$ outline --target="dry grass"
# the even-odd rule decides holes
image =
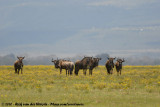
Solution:
[[[149,106],[160,106],[160,101],[159,103],[160,95],[160,66],[125,66],[122,71],[122,75],[118,77],[115,69],[113,75],[108,75],[104,66],[101,66],[95,69],[92,76],[89,76],[89,72],[87,72],[87,76],[84,76],[81,70],[79,76],[70,76],[66,77],[64,70],[60,76],[59,70],[54,68],[54,66],[45,66],[41,65],[39,66],[24,66],[24,70],[23,74],[18,75],[14,73],[13,66],[0,66],[0,103],[12,103],[12,107],[16,102],[31,103],[35,103],[37,102],[50,104],[51,103],[81,103],[85,106],[105,106],[103,107],[110,106]]]

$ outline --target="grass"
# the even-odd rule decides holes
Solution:
[[[87,70],[87,76],[84,76],[81,70],[79,76],[66,76],[65,72],[63,69],[61,76],[59,70],[54,68],[54,66],[45,66],[41,65],[37,66],[31,66],[27,65],[29,66],[24,66],[23,74],[18,75],[14,73],[14,69],[13,66],[0,66],[0,105],[5,105],[12,102],[11,106],[18,106],[14,104],[33,104],[39,103],[43,104],[47,103],[49,107],[50,106],[56,106],[52,104],[83,104],[84,106],[91,107],[97,106],[102,107],[110,106],[127,107],[137,106],[138,107],[148,107],[153,106],[157,107],[160,106],[160,101],[159,103],[160,95],[160,66],[124,66],[121,76],[118,76],[114,68],[114,75],[108,75],[104,66],[100,66],[93,71],[93,75],[89,77],[89,73]]]

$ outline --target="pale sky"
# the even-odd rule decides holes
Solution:
[[[135,55],[141,53],[149,53],[160,54],[160,16],[159,12],[160,8],[160,0],[0,0],[0,55],[12,53],[17,54],[42,55],[41,54],[47,55],[50,54],[69,56],[80,54],[93,55],[103,53],[108,53],[113,56],[128,56]]]

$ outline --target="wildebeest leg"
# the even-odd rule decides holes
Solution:
[[[83,74],[86,75],[86,73],[87,69],[83,69]]]
[[[78,76],[79,70],[79,68],[76,73],[77,77]]]
[[[72,75],[72,67],[70,70],[70,75]]]
[[[92,75],[92,69],[89,70],[89,75]]]
[[[119,76],[119,70],[117,70],[117,76]]]
[[[17,73],[17,68],[15,68],[15,73]]]
[[[67,75],[67,68],[66,70],[66,77]]]
[[[62,70],[60,67],[60,75],[62,71]]]
[[[107,70],[108,74],[110,74],[110,70],[108,68]]]
[[[78,75],[76,68],[75,70],[75,75]]]
[[[70,70],[70,75],[72,75],[72,67]]]
[[[121,74],[121,69],[120,71],[120,76]]]
[[[70,71],[71,76],[74,68],[74,65],[73,64],[70,70]]]
[[[70,68],[68,68],[68,77],[70,74]]]
[[[18,75],[20,70],[21,69],[18,69]]]
[[[78,75],[79,68],[77,67],[75,67],[75,75]]]

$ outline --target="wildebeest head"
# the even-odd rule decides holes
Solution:
[[[87,57],[83,56],[85,57],[81,60],[85,65],[90,65],[91,63],[92,57]]]
[[[59,68],[59,61],[57,57],[57,60],[53,60],[53,57],[51,62],[53,62],[55,66],[55,68]]]
[[[100,59],[101,61],[101,58],[93,58],[92,61],[95,67],[98,66],[99,62]]]
[[[123,60],[118,58],[117,61],[119,64],[120,65],[122,65],[122,62],[125,62],[124,58]]]
[[[25,57],[26,56],[22,57],[18,57],[17,55],[17,57],[21,63],[22,61]]]
[[[109,65],[113,65],[114,66],[113,60],[114,61],[116,57],[114,58],[108,58]]]

